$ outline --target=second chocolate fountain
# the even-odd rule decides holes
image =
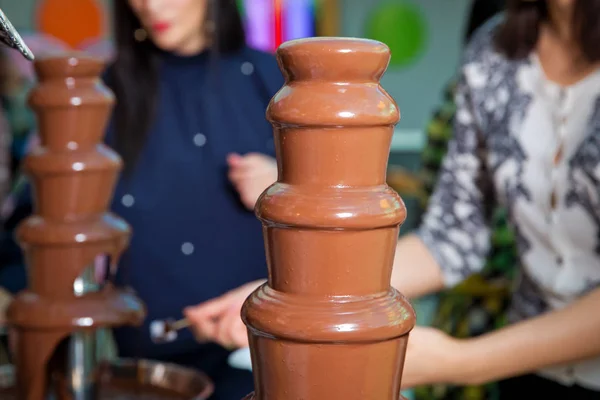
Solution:
[[[25,168],[33,187],[34,214],[18,227],[17,238],[24,251],[29,281],[28,289],[18,294],[8,310],[8,321],[17,333],[15,388],[0,388],[0,398],[4,400],[135,400],[163,400],[206,399],[212,390],[211,384],[203,374],[176,366],[141,360],[123,360],[107,363],[96,358],[99,329],[140,324],[145,316],[144,305],[129,291],[111,286],[110,281],[121,254],[129,243],[130,229],[124,221],[107,211],[122,162],[116,153],[101,143],[105,127],[114,102],[113,94],[101,83],[99,76],[104,67],[102,62],[86,57],[72,56],[37,61],[35,65],[39,83],[30,95],[30,104],[37,115],[41,146],[26,158]],[[10,371],[0,375],[0,387],[9,386]]]

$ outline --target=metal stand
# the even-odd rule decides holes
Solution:
[[[96,330],[74,332],[71,336],[68,348],[68,358],[67,373],[69,389],[72,395],[72,400],[96,400],[98,396],[97,384],[95,379],[98,365],[97,352],[97,334]],[[95,281],[95,266],[93,265],[84,270],[81,276],[76,279],[73,286],[74,293],[78,298],[88,293],[99,291],[99,286]]]

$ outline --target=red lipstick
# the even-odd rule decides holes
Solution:
[[[151,27],[153,31],[158,33],[162,33],[169,29],[170,25],[169,23],[163,22],[159,22],[152,24],[152,26]]]

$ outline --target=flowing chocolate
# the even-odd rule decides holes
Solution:
[[[256,390],[248,399],[265,400],[297,399],[326,400],[399,399],[401,378],[408,336],[415,323],[415,314],[408,301],[390,285],[395,248],[401,223],[405,220],[406,210],[401,198],[386,183],[386,169],[394,125],[399,121],[399,111],[394,101],[379,84],[390,58],[389,48],[381,43],[363,39],[314,38],[285,42],[277,51],[278,60],[287,82],[272,100],[266,114],[274,129],[279,176],[277,182],[264,192],[257,205],[256,212],[263,225],[269,272],[268,282],[251,295],[244,305],[242,315],[248,328]]]
[[[93,379],[93,366],[84,365],[81,350],[73,347],[73,343],[80,347],[94,344],[96,328],[141,324],[145,314],[144,305],[128,291],[117,289],[108,284],[101,288],[94,282],[94,266],[96,257],[107,254],[115,265],[129,241],[130,229],[123,220],[107,212],[121,164],[119,156],[101,143],[108,117],[114,102],[113,94],[98,79],[104,64],[92,58],[73,56],[37,61],[35,65],[39,83],[30,96],[30,105],[37,114],[41,146],[27,157],[24,165],[33,185],[35,214],[24,221],[17,230],[17,238],[24,251],[29,277],[28,289],[18,294],[8,310],[8,322],[18,331],[18,347],[16,357],[18,395],[21,400],[46,400],[51,382],[58,400],[71,399],[72,393],[61,394],[63,381],[51,380],[79,373],[81,379]],[[69,372],[69,362],[81,364]],[[92,382],[80,382],[76,385],[93,387]]]

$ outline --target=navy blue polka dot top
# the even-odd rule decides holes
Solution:
[[[273,56],[246,48],[236,53],[221,55],[215,60],[208,54],[186,57],[165,54],[161,56],[159,91],[159,102],[154,122],[134,173],[130,178],[122,178],[116,187],[112,210],[129,222],[133,230],[132,241],[119,266],[118,281],[135,289],[148,308],[148,317],[141,333],[128,329],[117,331],[119,346],[124,352],[141,353],[146,357],[163,358],[170,354],[192,351],[199,346],[189,332],[183,331],[175,343],[156,345],[150,342],[148,325],[152,320],[166,318],[181,318],[183,309],[218,296],[245,283],[267,277],[267,271],[261,225],[253,213],[245,208],[228,180],[226,158],[229,153],[257,152],[274,156],[273,130],[265,118],[266,107],[271,98],[283,84],[283,79]],[[111,145],[114,130],[109,126],[106,142]]]

